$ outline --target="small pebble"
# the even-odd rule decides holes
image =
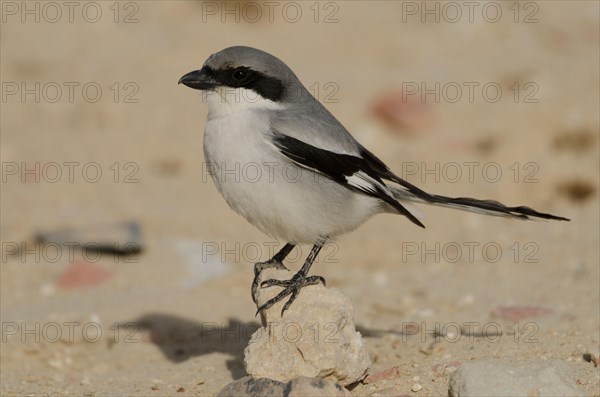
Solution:
[[[416,383],[411,387],[411,391],[416,392],[420,391],[423,387],[421,384]]]
[[[472,294],[467,294],[460,298],[457,304],[459,307],[471,305],[475,300],[474,295]]]
[[[95,313],[92,313],[89,318],[90,318],[90,322],[98,324],[102,323],[99,315]]]
[[[56,290],[55,286],[54,284],[46,283],[47,284],[43,284],[40,288],[40,294],[43,296],[51,296],[55,294]]]
[[[397,367],[392,367],[374,374],[368,375],[364,381],[365,384],[370,384],[380,382],[386,380],[391,380],[395,379],[400,378],[401,374]]]

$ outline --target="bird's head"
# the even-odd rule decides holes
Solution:
[[[210,56],[203,65],[201,69],[190,72],[181,77],[179,83],[194,89],[216,92],[221,95],[214,96],[220,101],[230,105],[237,103],[247,107],[259,108],[263,107],[280,106],[294,101],[303,96],[306,90],[292,71],[286,64],[276,57],[266,52],[250,47],[237,46],[227,48]],[[209,107],[212,101],[209,99]]]

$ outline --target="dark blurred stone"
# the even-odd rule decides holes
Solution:
[[[255,379],[249,376],[247,376],[231,383],[224,387],[216,397],[275,397],[279,396],[296,397],[304,396],[325,397],[346,397],[350,396],[350,392],[340,385],[332,381],[316,378],[298,377],[286,383],[264,378]]]

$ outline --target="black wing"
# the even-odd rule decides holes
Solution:
[[[300,166],[321,174],[342,185],[349,189],[360,192],[383,201],[390,205],[417,225],[424,228],[424,226],[418,219],[396,200],[381,178],[380,167],[383,166],[389,172],[386,166],[379,160],[374,163],[353,155],[336,153],[316,147],[289,136],[274,132],[273,137],[273,142],[279,151]]]

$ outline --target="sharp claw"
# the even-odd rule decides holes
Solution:
[[[295,290],[292,294],[290,298],[284,305],[281,311],[281,317],[283,317],[284,312],[291,306],[292,302],[296,299],[298,294],[299,294],[299,290]]]
[[[272,298],[257,308],[257,313],[268,309],[278,302],[280,300],[284,298],[286,296],[280,297],[278,295],[273,298]]]
[[[251,287],[251,292],[252,298],[255,304],[256,304],[256,295],[258,287],[258,279],[256,276],[253,280]]]
[[[264,288],[268,286],[267,284],[269,284],[266,282],[270,280],[264,280],[266,281],[262,281],[260,285],[261,288]]]
[[[270,267],[273,267],[277,269],[284,269],[289,271],[283,264],[281,261],[269,261],[265,262],[261,262],[255,263],[254,268],[254,278],[252,283],[251,290],[252,298],[255,304],[257,303],[256,297],[256,293],[258,288],[258,279],[262,271]],[[263,286],[261,282],[261,289]],[[274,285],[276,284],[271,284]]]
[[[284,305],[281,310],[280,315],[282,318],[283,316],[285,311],[288,309],[289,305],[290,302],[292,298],[290,298]]]

